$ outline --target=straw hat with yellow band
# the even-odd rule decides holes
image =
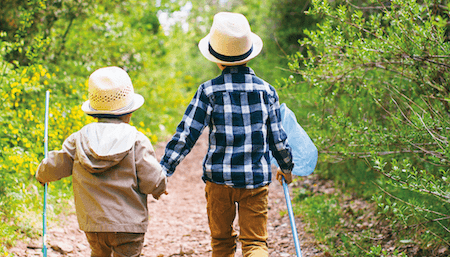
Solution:
[[[214,15],[213,23],[209,34],[199,42],[198,46],[203,56],[213,62],[228,66],[233,66],[243,64],[249,61],[258,55],[262,51],[263,42],[259,36],[251,32],[249,23],[244,15],[236,13],[221,12]]]
[[[118,67],[104,67],[106,68],[101,68],[93,72],[89,78],[88,85],[89,83],[89,100],[83,103],[81,108],[86,114],[93,115],[113,115],[118,116],[130,113],[136,110],[143,105],[144,99],[141,95],[134,93],[134,89],[131,80],[126,71]]]

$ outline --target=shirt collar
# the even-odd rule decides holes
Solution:
[[[254,71],[249,67],[244,66],[240,65],[238,66],[229,66],[225,68],[222,72],[222,75],[226,74],[241,73],[246,74],[250,74],[255,75]]]

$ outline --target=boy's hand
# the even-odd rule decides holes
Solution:
[[[282,181],[283,176],[284,178],[285,179],[287,184],[293,183],[292,182],[292,175],[291,173],[287,174],[286,174],[281,171],[281,169],[277,169],[276,179],[280,182],[281,186],[283,184]]]
[[[168,195],[168,193],[169,192],[165,191],[159,194],[152,194],[153,198],[157,200],[159,200],[159,198],[160,198],[162,194]]]

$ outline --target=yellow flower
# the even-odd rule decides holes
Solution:
[[[20,92],[20,90],[16,88],[14,88],[11,90],[11,94],[13,94],[13,96],[16,92]]]
[[[35,73],[33,77],[32,78],[33,83],[34,82],[39,80],[40,78],[40,74],[39,73]]]

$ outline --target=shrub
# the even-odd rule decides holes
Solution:
[[[334,2],[336,8],[326,1],[313,0],[313,7],[308,12],[322,18],[317,30],[305,30],[307,37],[299,42],[308,50],[306,54],[296,53],[289,67],[301,77],[292,76],[281,90],[289,90],[292,100],[299,103],[296,111],[303,117],[320,151],[320,161],[319,170],[329,169],[328,177],[334,178],[344,173],[348,174],[344,183],[350,183],[368,171],[378,175],[368,184],[367,190],[374,190],[374,199],[380,206],[380,211],[393,223],[402,224],[403,228],[397,232],[424,248],[444,244],[449,241],[450,219],[448,212],[450,205],[449,178],[450,156],[448,139],[450,134],[449,101],[450,65],[450,45],[448,35],[449,6],[447,1],[416,1],[412,0],[378,1],[368,1],[358,6],[348,1]],[[346,164],[353,159],[361,159],[371,168],[355,169]],[[345,163],[340,167],[349,167],[344,169],[337,169],[336,163]]]

